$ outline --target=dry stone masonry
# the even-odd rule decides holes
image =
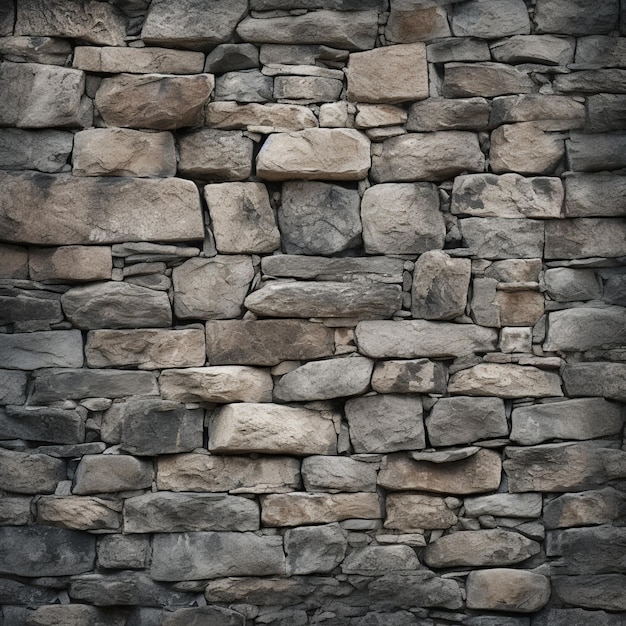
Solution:
[[[626,1],[618,0],[5,0],[0,3],[0,625],[15,626],[597,626],[626,625],[626,151]]]

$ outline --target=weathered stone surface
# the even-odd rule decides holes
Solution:
[[[158,492],[126,499],[124,505],[124,532],[129,533],[162,533],[208,531],[250,531],[259,529],[259,508],[256,502],[247,498],[217,494],[199,494]]]
[[[111,282],[113,281],[72,288],[62,296],[61,302],[65,313],[75,326],[83,329],[100,328],[135,328],[142,325],[161,327],[170,326],[172,321],[170,303],[166,293],[133,285],[123,282]]]
[[[219,101],[234,101],[242,103],[263,103],[272,100],[274,82],[272,78],[263,74],[256,69],[237,72],[230,72],[218,77],[216,81],[214,98]]]
[[[371,104],[357,103],[357,113],[355,119],[355,126],[358,128],[375,128],[379,127],[401,125],[407,122],[408,113],[401,107],[388,104]]]
[[[623,155],[626,145],[626,137],[618,134],[592,134],[572,133],[566,142],[568,159],[572,170],[577,171],[594,171],[620,169],[626,166],[626,160]]]
[[[28,323],[33,324],[35,330],[48,330],[52,324],[60,323],[63,319],[59,295],[55,293],[28,289],[20,289],[7,286],[0,289],[0,324],[17,324],[13,328],[19,332],[21,323],[24,323],[26,331],[32,330]]]
[[[272,404],[241,403],[228,405],[218,409],[211,418],[209,429],[209,451],[214,452],[246,453],[257,452],[261,453],[302,455],[317,454],[336,454],[337,438],[331,414],[297,407],[290,407]]]
[[[507,94],[532,93],[536,91],[536,86],[526,72],[513,66],[500,63],[487,62],[470,64],[453,62],[445,65],[445,74],[442,89],[442,95],[447,98],[472,97],[478,96],[488,98]]]
[[[585,269],[559,268],[553,268],[545,271],[543,275],[543,287],[551,299],[561,302],[572,302],[586,300],[593,300],[601,298],[601,285],[594,271]]]
[[[373,181],[378,182],[428,180],[445,180],[465,171],[480,172],[484,170],[485,159],[478,142],[476,133],[461,131],[443,131],[430,133],[413,133],[384,140],[381,145],[374,148],[371,174]]]
[[[314,526],[295,528],[286,531],[284,540],[287,559],[287,572],[292,575],[299,575],[317,573],[327,573],[334,569],[344,559],[347,547],[347,534],[337,522],[320,526]]]
[[[590,609],[603,609],[613,611],[625,611],[626,601],[624,595],[624,585],[626,581],[626,576],[618,574],[605,574],[603,575],[568,576],[552,576],[553,593],[561,602],[571,606],[580,606]],[[545,621],[537,621],[539,626],[565,626],[569,624],[596,626],[619,626],[624,614],[615,614],[602,611],[590,611],[579,609],[555,610],[548,615]]]
[[[346,72],[348,84],[347,89],[347,99],[354,102],[391,103],[426,99],[429,94],[426,49],[423,43],[409,44],[390,46],[369,51],[351,54]],[[394,66],[394,72],[389,74],[389,66]]]
[[[342,81],[334,78],[328,78],[320,76],[279,76],[274,79],[274,98],[280,101],[285,100],[300,100],[304,102],[325,102],[332,103],[339,99],[343,86]]]
[[[43,130],[31,131],[14,128],[0,129],[0,165],[3,169],[18,170],[37,170],[50,173],[60,172],[64,167],[72,150],[72,134],[67,132],[52,130]]]
[[[82,346],[82,337],[80,331],[48,331],[29,333],[0,334],[0,351],[2,355],[2,364],[4,368],[31,370],[50,367],[82,367],[83,363]]]
[[[495,61],[506,63],[539,63],[549,65],[566,65],[573,62],[575,46],[573,39],[548,35],[516,35],[507,39],[495,42],[489,46]]]
[[[71,127],[83,127],[90,126],[92,121],[92,109],[90,101],[84,97],[85,81],[84,73],[78,70],[34,63],[17,63],[3,62],[0,68],[0,87],[3,93],[3,100],[0,106],[0,124],[8,126],[16,126],[20,128]]]
[[[386,499],[386,520],[384,524],[384,528],[395,529],[404,532],[418,531],[422,529],[445,529],[454,525],[457,521],[457,516],[446,505],[443,498],[429,495],[398,493],[389,493]]]
[[[8,241],[47,245],[110,243],[129,241],[176,241],[203,238],[202,216],[198,192],[192,182],[178,179],[146,180],[130,178],[80,178],[67,175],[50,175],[27,172],[23,173],[6,172],[0,174],[0,227],[4,233],[3,238]],[[174,210],[177,220],[168,219]]]
[[[379,393],[443,393],[445,388],[446,372],[442,364],[423,359],[413,360],[390,360],[376,363],[371,381],[372,388]]]
[[[95,558],[95,537],[83,532],[43,526],[29,526],[25,527],[0,527],[0,571],[4,574],[32,577],[43,576],[58,576],[79,574],[93,569]]]
[[[68,626],[79,626],[82,624],[90,624],[94,626],[107,626],[108,623],[114,626],[122,626],[124,622],[124,618],[122,615],[108,612],[100,608],[82,604],[70,604],[60,605],[56,605],[40,606],[32,610],[27,611],[25,624],[29,626],[53,626],[57,624],[64,624]]]
[[[229,0],[225,2],[218,0],[201,1],[197,0],[185,0],[174,7],[165,0],[155,0],[151,5],[141,32],[141,37],[147,44],[188,48],[194,50],[206,50],[231,38],[237,24],[247,11],[247,3],[243,0]]]
[[[268,370],[245,366],[236,366],[232,365],[208,367],[165,370],[161,374],[159,381],[162,398],[183,402],[217,402],[221,403],[236,402],[267,402],[271,400],[273,384],[271,376]]]
[[[544,130],[561,130],[573,128],[582,128],[585,124],[585,109],[584,104],[570,97],[554,95],[532,94],[522,94],[498,97],[493,100],[490,120],[492,126],[498,126],[504,123],[535,121]]]
[[[488,43],[485,41],[473,38],[449,38],[431,43],[427,46],[427,57],[429,62],[438,63],[443,63],[453,61],[490,61],[491,59]]]
[[[26,496],[5,496],[0,499],[0,522],[3,526],[8,525],[15,526],[27,525],[31,518],[31,506],[33,499]]]
[[[4,450],[0,450],[0,485],[3,490],[16,493],[35,494],[48,494],[54,492],[60,480],[66,480],[66,470],[64,461],[52,457],[44,454],[35,454]]]
[[[237,33],[243,40],[254,43],[299,44],[322,44],[342,49],[355,50],[367,50],[373,48],[378,28],[378,15],[376,11],[346,11],[339,13],[327,10],[322,10],[299,15],[265,18],[261,19],[250,17],[245,18],[237,28]]]
[[[131,536],[118,534],[113,534],[101,537],[98,546],[98,562],[102,567],[114,569],[144,569],[149,565],[150,547],[149,538],[144,536],[136,535]]]
[[[626,50],[624,39],[620,37],[616,37],[597,35],[581,37],[578,43],[576,51],[576,63],[596,65],[603,67],[610,67],[614,66],[621,67],[625,66]],[[602,98],[608,94],[599,94],[596,98]]]
[[[101,280],[110,280],[112,271],[112,263],[111,248],[104,246],[70,246],[51,248],[30,248],[28,260],[31,279],[41,281],[75,281],[79,282]]]
[[[499,290],[496,295],[496,303],[499,313],[499,321],[502,326],[507,326],[511,327],[520,326],[524,327],[533,326],[540,320],[544,313],[544,299],[542,294],[531,290],[509,291]]]
[[[217,73],[224,73],[233,71],[257,68],[259,65],[259,51],[253,44],[246,43],[235,44],[231,43],[220,44],[211,51],[207,56],[204,68],[204,72]]]
[[[334,335],[332,330],[322,325],[294,319],[295,320],[245,320],[209,321],[206,325],[207,350],[208,362],[212,365],[230,365],[234,364],[270,366],[289,360],[308,360],[332,356],[334,352]]]
[[[317,118],[308,107],[289,104],[260,104],[256,103],[242,104],[221,101],[209,103],[206,108],[206,125],[211,127],[225,129],[244,129],[267,133],[297,131],[318,126]]]
[[[451,33],[448,23],[445,7],[432,6],[399,2],[392,2],[390,8],[391,9],[385,30],[385,38],[387,42],[400,43],[411,43],[421,41],[427,41],[444,37],[449,37]]]
[[[27,279],[29,273],[28,260],[29,256],[26,248],[19,246],[0,244],[0,278]]]
[[[26,607],[11,607],[11,604],[38,604],[54,602],[58,596],[58,591],[53,589],[47,589],[43,587],[21,583],[10,579],[4,578],[0,580],[0,596],[4,606],[1,614],[5,620],[11,619],[12,614],[11,609],[17,609],[17,618],[23,621],[24,617],[22,612]]]
[[[430,543],[423,552],[423,558],[426,564],[432,567],[484,566],[506,566],[521,562],[540,552],[540,544],[517,532],[498,529],[458,532],[446,535]]]
[[[251,258],[247,256],[233,256],[219,255],[212,258],[193,258],[174,269],[172,274],[174,286],[174,312],[180,319],[221,319],[238,317],[242,311],[242,306],[254,274]]]
[[[23,406],[8,406],[5,412],[0,413],[0,439],[22,439],[66,444],[81,443],[85,440],[85,426],[86,412],[82,409],[75,410],[47,407]]]
[[[446,446],[471,443],[477,440],[508,436],[508,428],[503,401],[498,398],[481,398],[465,396],[460,396],[452,398],[440,398],[433,407],[429,416],[426,420],[426,426],[431,446]]]
[[[56,36],[73,39],[98,45],[125,46],[126,25],[123,16],[115,7],[90,0],[68,3],[61,0],[29,0],[19,5],[16,16],[15,34],[33,36]]]
[[[161,177],[174,176],[176,172],[176,153],[173,136],[169,133],[149,133],[126,129],[92,129],[81,131],[74,136],[73,166],[73,175],[78,176],[128,176],[147,177],[152,176]]]
[[[342,564],[342,573],[347,574],[367,575],[397,571],[412,570],[419,568],[419,562],[413,550],[408,546],[367,546],[350,552]]]
[[[544,242],[544,223],[539,220],[471,217],[460,220],[459,225],[463,237],[473,254],[479,257],[489,259],[529,258],[542,257]]]
[[[429,98],[411,105],[409,112],[407,124],[407,130],[420,132],[454,130],[475,130],[486,129],[489,123],[490,104],[485,98],[473,98],[450,100],[443,98]]]
[[[626,385],[625,381],[626,365],[619,363],[576,363],[565,365],[562,374],[566,392],[571,396],[602,396],[609,399],[614,399],[622,402],[626,401]]]
[[[414,461],[404,454],[398,453],[387,456],[379,474],[379,485],[387,489],[403,491],[409,490],[424,491],[433,493],[456,494],[482,493],[496,490],[500,483],[501,466],[500,455],[492,450],[481,449],[475,454],[467,458],[447,463],[438,464],[427,461]]]
[[[504,6],[499,0],[472,0],[455,6],[452,21],[452,31],[455,36],[465,36],[492,39],[519,34],[526,34],[530,32],[530,22],[526,6],[522,0],[508,0]]]
[[[157,534],[153,541],[153,556],[150,575],[154,581],[175,581],[218,578],[228,576],[246,575],[250,576],[285,575],[285,557],[282,546],[282,536],[259,536],[251,532],[244,533],[222,532],[196,532],[184,533]]]
[[[411,395],[386,394],[355,398],[347,401],[345,405],[345,414],[349,425],[351,442],[356,453],[375,453],[390,452],[407,449],[420,449],[425,447],[424,428],[422,418],[422,405],[421,398]]]
[[[26,399],[27,376],[25,372],[16,370],[0,369],[0,405],[12,404],[13,405],[20,405],[25,403]]]
[[[152,474],[152,463],[126,455],[85,455],[80,462],[75,474],[73,491],[74,495],[86,495],[102,493],[109,493],[149,488],[151,484]]]
[[[587,102],[587,106],[589,121],[587,127],[590,132],[595,133],[610,131],[623,130],[626,126],[626,119],[624,112],[626,100],[626,96],[614,94],[597,94],[588,98]],[[626,66],[626,59],[623,64]]]
[[[295,526],[335,522],[350,519],[379,519],[381,515],[379,499],[377,493],[330,494],[322,493],[287,493],[263,496],[261,504],[262,508],[261,522],[266,526]]]
[[[453,357],[494,350],[497,331],[474,325],[458,324],[420,320],[413,320],[404,322],[368,321],[360,322],[356,328],[356,339],[359,351],[367,356],[378,358]]]
[[[200,329],[170,330],[144,329],[132,330],[97,330],[88,332],[85,353],[88,366],[94,368],[131,366],[140,369],[152,369],[203,366],[205,361],[204,332]]]
[[[181,454],[162,457],[158,460],[157,482],[158,490],[211,492],[252,493],[273,493],[296,490],[300,485],[300,461],[291,457],[262,457],[254,459],[241,456],[219,456],[204,454]]]
[[[267,138],[257,158],[257,175],[261,178],[273,181],[292,179],[355,180],[365,178],[371,165],[369,140],[359,131],[352,129],[318,129],[314,128],[288,133],[276,133]]]
[[[514,492],[540,491],[549,492],[582,491],[605,485],[608,480],[626,476],[626,456],[623,451],[610,448],[603,448],[584,443],[558,443],[556,444],[544,444],[528,448],[519,447],[507,447],[504,468],[509,480],[509,491]]]
[[[163,613],[163,626],[185,626],[199,624],[204,624],[207,626],[245,626],[246,619],[243,614],[236,610],[233,610],[218,606],[208,606],[197,608],[185,608]]]
[[[401,307],[401,292],[397,286],[373,283],[344,283],[327,281],[305,282],[291,282],[273,281],[248,296],[244,303],[246,308],[259,315],[273,317],[345,317],[370,318],[389,317]]]
[[[350,357],[324,360],[306,363],[286,374],[277,382],[274,388],[274,397],[280,401],[286,402],[320,400],[346,396],[353,396],[364,392],[368,389],[374,365],[373,360],[363,357]]]
[[[377,466],[371,463],[358,461],[347,457],[339,456],[323,456],[309,456],[302,461],[302,476],[305,490],[309,492],[325,492],[329,493],[348,492],[376,492],[376,484]]]
[[[37,523],[52,526],[57,526],[70,529],[90,531],[109,530],[117,530],[121,528],[121,503],[106,500],[99,498],[94,498],[74,496],[63,497],[55,496],[45,496],[37,500]]]
[[[40,36],[36,37],[22,36],[10,36],[12,32],[13,16],[10,16],[10,32],[3,34],[10,35],[0,37],[0,52],[5,60],[13,62],[29,62],[63,66],[67,65],[68,60],[73,48],[68,40],[57,38]],[[2,9],[11,11],[14,7],[10,6]],[[1,15],[0,20],[4,23],[4,15]]]
[[[518,612],[525,613],[532,613],[546,605],[550,597],[550,580],[543,575],[528,571],[500,568],[470,572],[467,581],[467,608]]]
[[[540,517],[542,512],[542,499],[541,494],[530,493],[528,494],[517,494],[499,493],[491,495],[474,497],[464,499],[465,515],[472,517],[476,517],[484,515],[488,515],[518,518],[533,518]]]
[[[538,0],[535,15],[535,21],[538,32],[543,33],[550,32],[567,34],[576,36],[607,33],[617,27],[619,8],[617,0],[610,0],[597,7],[592,7],[583,0]]]
[[[600,92],[615,93],[626,93],[626,70],[622,69],[595,69],[593,70],[579,71],[557,76],[554,81],[554,86],[557,92],[564,93],[575,92],[593,94]]]
[[[547,529],[564,528],[603,524],[609,524],[626,514],[626,496],[621,492],[611,487],[574,494],[564,494],[545,503],[544,510],[544,521]]]
[[[191,76],[176,76],[161,74],[148,74],[142,75],[120,74],[103,80],[95,96],[95,104],[107,126],[145,128],[165,130],[197,125],[203,122],[203,108],[214,86],[214,77],[210,74],[198,74]]]
[[[600,256],[605,257],[619,257],[623,255],[626,238],[626,220],[620,219],[577,218],[560,221],[547,221],[545,229],[545,259],[570,259]]]

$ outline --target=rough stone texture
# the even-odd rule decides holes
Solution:
[[[204,67],[206,72],[217,73],[222,73],[239,70],[252,69],[259,66],[259,52],[255,46],[249,43],[235,44],[220,44],[210,52],[207,56]]]
[[[297,131],[318,126],[317,118],[308,107],[289,104],[260,104],[256,103],[240,104],[233,102],[210,102],[206,108],[206,124],[211,127],[225,129],[244,129],[267,133]]]
[[[100,498],[94,498],[71,496],[67,497],[49,496],[44,496],[37,501],[37,522],[46,525],[85,531],[117,530],[121,529],[121,519],[120,512],[122,507],[120,503],[110,502]]]
[[[46,130],[31,131],[14,128],[0,129],[0,164],[3,169],[18,170],[25,170],[32,169],[50,173],[60,172],[66,163],[72,151],[72,135],[66,131]]]
[[[328,78],[320,76],[277,76],[274,81],[274,97],[278,100],[300,100],[304,102],[327,102],[331,103],[339,99],[343,86],[342,82],[334,78]]]
[[[525,94],[496,97],[493,101],[490,120],[493,126],[498,126],[504,123],[535,121],[544,130],[563,130],[571,128],[582,128],[585,124],[585,109],[584,104],[571,97],[539,94]]]
[[[0,37],[0,49],[3,56],[7,61],[16,62],[22,62],[43,63],[53,65],[65,66],[72,51],[72,47],[70,43],[60,38],[50,37],[11,36],[13,17],[2,13],[0,20],[10,19],[9,32],[1,33],[2,29],[0,25],[0,34],[9,35]],[[12,11],[14,7],[3,7],[0,11]]]
[[[0,484],[3,490],[15,493],[34,494],[40,493],[49,494],[54,492],[58,483],[66,478],[66,467],[63,461],[44,454],[32,454],[2,449],[0,453],[0,464],[1,474]]]
[[[600,256],[611,257],[618,257],[623,255],[624,245],[626,238],[626,220],[619,219],[578,218],[561,221],[547,221],[545,229],[545,258],[550,259],[568,259]]]
[[[471,217],[460,220],[460,229],[469,249],[475,256],[490,259],[528,258],[536,258],[542,255],[544,243],[544,223],[539,220]],[[551,224],[560,224],[560,222],[547,222]]]
[[[573,62],[575,45],[572,39],[547,35],[517,35],[505,40],[491,44],[490,48],[495,61],[507,63],[542,63],[548,65],[565,65]]]
[[[43,331],[45,332],[8,334],[0,335],[0,352],[3,356],[3,367],[10,369],[32,370],[49,367],[64,367],[73,368],[82,367],[83,363],[82,346],[82,337],[79,331]]]
[[[563,494],[546,503],[544,511],[544,518],[547,528],[551,529],[604,524],[609,524],[614,520],[622,517],[626,508],[626,497],[619,491],[611,487],[575,494]]]
[[[149,555],[150,547],[148,538],[136,535],[134,536],[127,536],[119,534],[114,534],[102,537],[99,542],[98,549],[98,559],[100,564],[104,567],[112,569],[143,569],[147,567],[149,563]]]
[[[385,37],[388,42],[401,43],[411,43],[419,41],[427,41],[451,35],[445,8],[434,6],[426,6],[422,7],[418,4],[414,7],[409,3],[391,3],[391,9],[385,30]]]
[[[29,257],[28,250],[24,247],[0,244],[0,277],[4,278],[27,279],[29,270],[28,263]]]
[[[588,609],[596,609],[601,608],[613,611],[623,611],[625,606],[623,588],[625,576],[617,574],[606,574],[604,575],[569,576],[553,576],[551,580],[555,595],[564,603],[574,606],[582,606]],[[623,615],[608,613],[601,611],[593,611],[578,609],[567,609],[569,610],[552,611],[547,622],[537,622],[551,626],[563,626],[575,619],[581,624],[591,624],[601,626],[618,626],[623,619]]]
[[[82,458],[76,472],[72,493],[76,495],[85,495],[103,493],[110,493],[148,488],[151,484],[152,472],[152,465],[150,461],[140,460],[134,457],[126,455],[87,455]]]
[[[624,402],[626,397],[626,386],[624,382],[624,375],[626,371],[626,365],[619,363],[575,363],[566,365],[563,371],[563,381],[567,394],[575,397],[584,396],[599,396]]]
[[[74,410],[48,407],[20,406],[7,406],[6,412],[0,413],[0,439],[23,439],[35,441],[43,441],[53,443],[82,443],[85,439],[85,424],[86,414],[83,409]]]
[[[28,258],[28,264],[31,279],[42,281],[69,281],[84,282],[98,280],[110,280],[112,275],[112,263],[111,248],[106,246],[63,246],[55,248],[30,248]]]
[[[425,359],[418,359],[414,360],[390,360],[376,364],[371,381],[372,388],[379,393],[441,393],[445,387],[446,377],[446,371],[442,365]]]
[[[492,39],[519,34],[526,34],[530,32],[530,22],[526,7],[522,0],[507,0],[505,6],[499,0],[471,0],[455,6],[452,21],[452,31],[455,36],[465,36]]]
[[[624,143],[624,137],[620,135],[594,134],[585,135],[578,133],[571,133],[570,138],[566,143],[568,159],[572,170],[577,171],[589,171],[610,170],[623,168],[625,164],[622,154]]]
[[[515,67],[504,64],[489,62],[468,64],[452,62],[445,65],[445,75],[441,94],[446,98],[483,97],[487,98],[510,94],[520,94],[532,93],[536,91],[536,86],[526,72]]]
[[[420,132],[454,130],[486,129],[489,123],[490,104],[485,98],[472,98],[452,100],[441,98],[429,98],[411,105],[407,122],[407,130]]]
[[[348,492],[376,492],[376,483],[377,469],[376,465],[370,463],[357,461],[342,456],[311,456],[304,459],[302,463],[302,476],[305,489],[310,492],[325,492],[329,493]]]
[[[434,496],[416,494],[390,493],[386,499],[386,508],[387,518],[384,524],[385,528],[399,530],[405,533],[422,529],[448,529],[457,522],[457,516],[446,505],[443,498]]]
[[[483,515],[489,515],[518,518],[525,518],[540,517],[542,510],[542,499],[540,494],[531,493],[527,494],[515,494],[499,493],[491,495],[473,497],[464,499],[465,514],[471,517],[477,517]]]
[[[587,126],[590,132],[596,133],[623,129],[626,124],[624,117],[624,95],[610,94],[599,94],[588,97],[587,105],[590,120]],[[620,63],[626,66],[626,59]]]
[[[290,529],[285,534],[285,551],[287,558],[287,573],[294,575],[298,575],[318,573],[327,573],[333,570],[344,559],[347,546],[347,535],[337,522],[320,526],[308,526]]]
[[[582,0],[575,0],[571,2],[562,0],[538,0],[534,19],[537,26],[537,32],[555,32],[578,36],[594,34],[604,34],[616,28],[619,10],[618,1],[610,0],[598,7],[592,7]]]
[[[561,302],[570,302],[586,300],[600,300],[602,295],[601,285],[596,275],[592,270],[564,268],[555,268],[544,271],[543,279],[543,283],[546,293],[554,300]]]

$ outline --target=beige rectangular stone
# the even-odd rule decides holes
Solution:
[[[308,107],[290,104],[265,104],[253,103],[241,104],[234,102],[219,101],[209,103],[206,108],[206,125],[213,128],[228,130],[232,129],[253,130],[257,132],[284,132],[297,131],[318,126],[317,118]]]
[[[30,248],[29,255],[30,276],[32,280],[43,281],[86,281],[107,280],[111,279],[112,265],[111,247],[106,246],[65,246],[53,248]]]

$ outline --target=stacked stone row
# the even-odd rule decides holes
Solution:
[[[184,624],[377,626],[619,626],[626,618],[626,461],[623,404],[626,400],[626,122],[626,8],[623,1],[545,0],[249,0],[20,0],[0,6],[0,624],[12,625],[180,626]]]

